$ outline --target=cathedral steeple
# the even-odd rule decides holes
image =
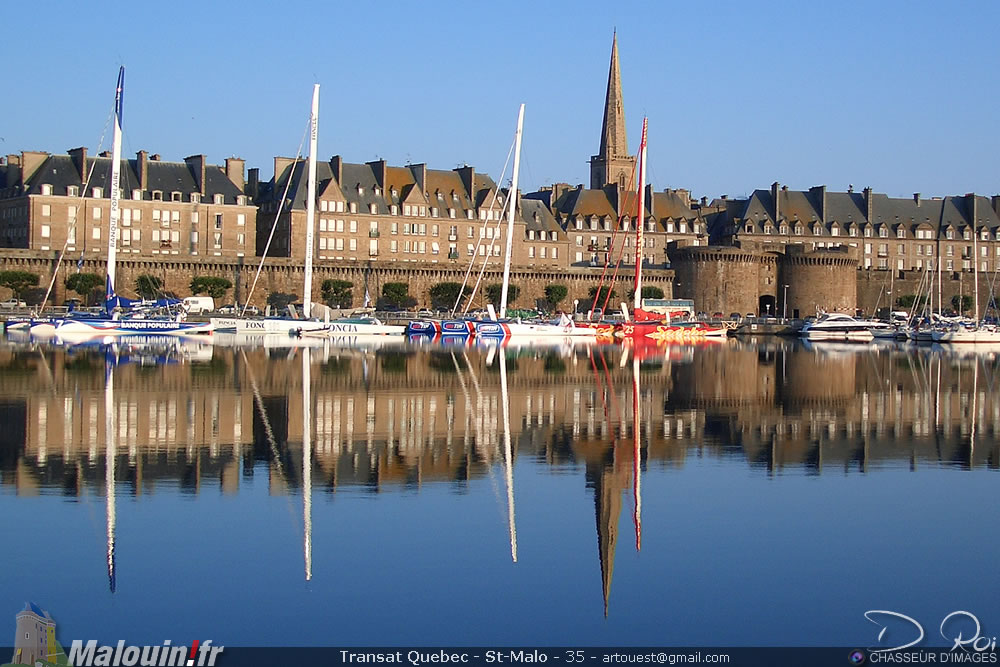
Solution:
[[[635,159],[629,156],[624,113],[624,107],[617,44],[617,35],[614,33],[599,154],[591,157],[591,189],[599,189],[608,184],[616,184],[623,188],[627,187],[634,169]]]

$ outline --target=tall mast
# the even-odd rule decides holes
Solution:
[[[513,166],[511,187],[508,196],[508,211],[504,269],[499,314],[500,320],[506,316],[506,306],[508,293],[514,224],[514,218],[517,201],[517,190],[524,109],[523,102],[519,109],[515,139],[514,161]]]
[[[633,311],[638,310],[641,305],[641,281],[644,210],[646,152],[647,130],[647,118],[644,118],[640,145],[640,154],[638,172],[638,185],[637,212],[635,217],[636,233],[634,298]]]
[[[115,101],[110,188],[110,203],[108,237],[108,255],[105,302],[114,297],[115,271],[119,216],[119,193],[120,187],[122,128],[122,110],[125,66],[121,66],[118,78]]]
[[[979,322],[979,309],[978,271],[979,261],[978,246],[977,242],[978,238],[978,231],[975,222],[975,217],[973,217],[972,225],[973,241],[973,256],[974,278],[974,318],[978,328]]]
[[[318,129],[319,84],[314,84],[310,120],[310,146],[308,164],[307,197],[306,208],[306,229],[305,278],[303,301],[303,313],[306,318],[311,317],[312,295],[312,282],[314,243],[316,180],[316,160]]]

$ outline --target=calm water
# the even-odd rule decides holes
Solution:
[[[0,631],[30,599],[55,617],[61,642],[79,638],[147,643],[208,637],[224,645],[874,645],[877,628],[862,617],[870,609],[898,610],[922,622],[933,645],[941,619],[956,609],[975,613],[989,636],[1000,634],[1000,493],[1000,357],[904,347],[806,347],[796,341],[770,341],[624,351],[619,345],[507,349],[364,344],[310,348],[168,344],[69,348],[10,341],[0,346],[0,515],[8,546],[0,576]],[[509,396],[510,447],[505,440],[504,392]]]

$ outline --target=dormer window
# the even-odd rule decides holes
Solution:
[[[747,223],[745,228],[745,232],[748,234],[752,234],[754,230],[753,227],[752,223]]]
[[[194,192],[190,194],[190,201],[192,204],[196,204],[200,203],[201,197],[200,193]]]
[[[154,190],[152,193],[152,199],[155,201],[162,201],[163,195],[162,191],[158,190]]]
[[[92,197],[95,198],[101,198],[103,195],[103,188],[99,187],[94,187],[92,190]]]
[[[131,199],[135,201],[140,201],[142,198],[142,190],[137,188],[132,190],[131,195]]]
[[[583,228],[583,221],[578,217],[576,217],[574,221],[574,225],[576,230],[582,230]]]
[[[963,229],[963,238],[966,240],[970,240],[971,236],[970,232],[968,228]]]
[[[954,237],[954,230],[950,228],[947,228],[945,232],[945,238],[950,240],[955,238]]]
[[[458,196],[456,192],[452,191],[452,197],[453,201],[457,202],[458,200]]]
[[[357,213],[357,202],[350,202],[350,212],[353,213]]]
[[[988,241],[989,239],[989,234],[987,230],[983,229],[981,232],[980,239],[984,241]]]
[[[766,224],[764,230],[766,235],[773,235],[774,230],[773,226],[769,224]]]
[[[181,192],[177,191],[172,191],[170,197],[172,202],[180,202],[181,200]]]
[[[864,230],[864,236],[867,237],[872,237],[872,230],[871,226],[866,226]]]
[[[391,190],[391,196],[395,199],[398,195],[397,189],[393,188]],[[376,190],[376,195],[378,195],[378,193]]]
[[[852,226],[849,230],[849,235],[852,237],[857,237],[857,228],[856,226]]]
[[[789,231],[789,228],[787,224],[783,223],[782,223],[779,228],[779,233],[783,235],[788,235]]]
[[[534,230],[528,230],[528,240],[534,240],[535,238],[535,234]]]
[[[887,238],[888,236],[888,229],[884,226],[882,226],[879,230],[879,237],[882,238]]]
[[[897,238],[901,238],[899,239],[905,238],[906,234],[905,235],[905,230],[901,227],[897,229]]]
[[[66,187],[66,195],[69,196],[74,197],[78,196],[79,192],[79,186],[71,185]]]
[[[398,206],[394,204],[392,204],[390,208],[391,215],[398,215]]]
[[[41,195],[52,195],[52,184],[42,184],[40,190]]]
[[[796,223],[795,227],[794,228],[795,235],[803,235],[804,231],[804,226],[800,223]]]
[[[830,232],[831,236],[839,236],[840,230],[838,226],[834,224],[831,228]]]
[[[373,192],[374,196],[381,196],[381,191],[380,187],[376,186],[374,187],[373,188]]]
[[[224,203],[224,195],[220,194],[215,194],[213,198],[214,204],[217,205],[223,205]]]
[[[378,212],[376,204],[372,203],[369,207],[370,214],[374,215]]]

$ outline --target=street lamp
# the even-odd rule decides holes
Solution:
[[[789,285],[784,283],[783,288],[784,288],[783,303],[783,313],[782,318],[787,320],[787,292]]]

